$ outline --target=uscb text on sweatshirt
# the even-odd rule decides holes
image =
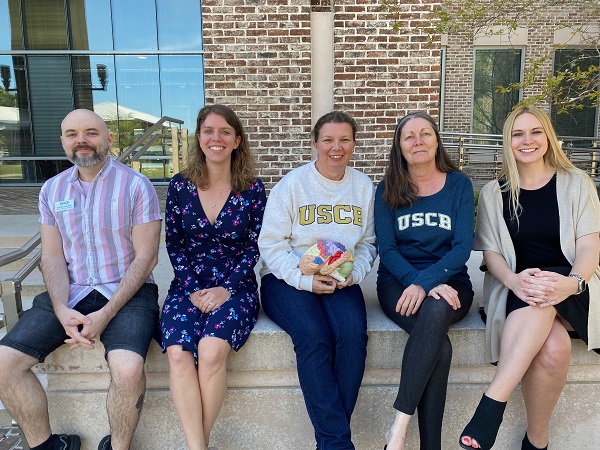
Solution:
[[[375,223],[380,260],[377,283],[398,282],[407,287],[413,284],[421,286],[427,294],[433,288],[450,280],[460,281],[471,287],[466,265],[473,247],[474,233],[474,196],[472,184],[468,177],[459,172],[448,172],[443,189],[430,196],[420,197],[409,207],[393,210],[382,200],[385,186],[383,180],[377,187],[375,206]]]
[[[300,258],[307,249],[318,241],[327,239],[340,242],[355,255],[354,267],[352,274],[354,284],[360,283],[369,272],[376,256],[374,222],[374,187],[369,177],[353,168],[347,167],[343,179],[339,181],[328,180],[317,171],[314,161],[287,173],[271,191],[266,205],[262,228],[258,242],[263,264],[260,275],[271,273],[297,289],[312,291],[313,275],[307,276],[302,274],[299,268]]]

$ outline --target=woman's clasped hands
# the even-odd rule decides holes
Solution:
[[[220,286],[196,291],[190,294],[190,299],[193,305],[199,309],[204,313],[208,313],[217,309],[225,303],[230,298],[231,294],[228,290]]]
[[[555,306],[574,293],[573,290],[577,286],[575,280],[558,273],[550,271],[545,271],[538,268],[530,268],[516,274],[513,278],[512,286],[508,286],[519,298],[531,306],[537,306],[542,307]]]
[[[336,288],[339,289],[352,285],[353,279],[352,274],[349,274],[346,278],[344,282],[339,281],[328,275],[315,274],[313,275],[312,288],[312,292],[316,294],[330,294],[334,292]]]

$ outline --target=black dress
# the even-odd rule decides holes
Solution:
[[[516,259],[516,272],[518,273],[528,268],[539,268],[543,270],[556,272],[566,276],[570,273],[572,267],[564,255],[560,245],[560,222],[556,186],[556,174],[546,185],[536,190],[520,189],[519,200],[521,208],[518,222],[512,219],[508,192],[502,192],[503,206],[503,215],[515,249]],[[559,315],[568,322],[575,331],[569,333],[571,337],[580,338],[587,344],[588,339],[589,291],[587,288],[580,294],[571,296],[555,306]],[[506,316],[518,309],[529,306],[515,295],[512,291],[509,291],[506,307]],[[594,350],[600,354],[599,349]]]

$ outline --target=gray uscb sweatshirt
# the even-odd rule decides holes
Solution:
[[[354,254],[353,284],[360,283],[371,269],[376,255],[374,223],[374,187],[369,177],[355,169],[348,167],[342,180],[332,181],[322,176],[317,170],[314,161],[289,172],[271,191],[265,211],[262,228],[258,242],[263,264],[260,275],[271,273],[297,289],[312,291],[312,276],[303,275],[299,268],[299,261],[305,251],[317,241],[328,239],[341,243]]]

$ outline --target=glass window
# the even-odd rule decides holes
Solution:
[[[8,0],[0,0],[0,50],[11,50],[11,31]]]
[[[0,105],[5,106],[17,106],[16,91],[16,82],[13,64],[13,58],[9,55],[0,55],[0,77],[1,81],[0,94]]]
[[[578,103],[583,107],[580,109],[571,109],[568,113],[557,114],[556,108],[552,107],[551,112],[551,117],[557,134],[561,136],[573,136],[590,137],[596,135],[598,111],[594,103],[591,99],[587,98]],[[600,59],[597,49],[564,49],[555,51],[554,70],[554,74],[568,70],[577,71],[577,67],[583,71],[588,70],[591,65],[600,66]],[[570,98],[577,98],[580,93],[578,87],[575,83],[567,84],[566,82],[560,87],[564,90],[564,94]]]
[[[114,45],[115,50],[157,50],[157,41],[156,10],[154,0],[129,0],[125,1],[116,1],[112,3],[113,19]]]
[[[24,0],[24,23],[26,43],[26,49],[33,50],[64,50],[68,49],[67,43],[66,18],[63,0]]]
[[[0,0],[0,50],[22,50],[22,39],[20,25],[19,0]]]
[[[157,0],[158,33],[159,47],[160,50],[202,50],[201,2],[197,0]]]
[[[31,144],[31,135],[28,104],[28,95],[25,82],[25,57],[0,55],[0,71],[2,84],[0,88],[0,156],[16,157],[21,156],[33,156],[33,150]]]
[[[167,115],[184,121],[184,127],[193,129],[197,112],[204,104],[201,10],[201,2],[196,0],[0,0],[0,52],[12,51],[12,55],[0,55],[0,157],[23,158],[18,161],[0,160],[0,184],[13,182],[40,183],[69,166],[60,143],[60,123],[64,116],[74,108],[84,108],[96,111],[106,122],[115,137],[114,154],[119,154],[163,116]],[[170,176],[169,139],[157,139],[140,162],[143,172],[157,180],[167,180]],[[19,50],[33,50],[31,57],[21,54]]]
[[[163,114],[174,118],[183,120],[186,128],[193,130],[198,110],[204,105],[203,76],[203,63],[201,56],[160,56],[160,67]]]
[[[521,81],[522,52],[518,49],[488,49],[484,50],[476,49],[475,54],[474,82],[473,115],[472,128],[473,133],[490,134],[501,134],[503,125],[507,116],[515,105],[519,102],[520,92],[515,90],[505,94],[498,91],[498,86],[508,86],[512,83]]]
[[[77,50],[113,50],[111,18],[110,0],[69,0],[69,24],[72,49]]]
[[[63,150],[59,139],[60,135],[60,125],[63,118],[74,109],[73,92],[71,78],[70,58],[66,56],[29,56],[27,60],[27,70],[29,86],[29,92],[31,99],[31,116],[34,138],[34,147],[36,156],[63,156]]]
[[[84,108],[96,111],[98,106],[107,103],[116,103],[116,89],[114,63],[114,57],[107,55],[89,55],[84,56],[72,56],[73,78],[76,108]]]
[[[115,136],[115,147],[119,147],[120,151],[124,150],[140,135],[161,118],[161,110],[158,56],[133,56],[116,56],[117,95],[119,103],[117,113],[119,124],[119,136]]]

